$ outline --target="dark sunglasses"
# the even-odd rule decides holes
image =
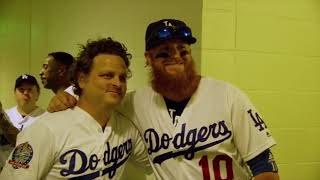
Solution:
[[[148,44],[153,42],[155,41],[159,41],[168,40],[174,38],[174,37],[187,39],[192,37],[191,29],[185,26],[177,28],[176,28],[172,26],[168,26],[161,28],[153,32],[152,33],[147,40],[147,42]]]

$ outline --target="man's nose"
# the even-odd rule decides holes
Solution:
[[[182,60],[182,58],[179,51],[175,50],[172,55],[172,58],[177,62],[183,61]]]
[[[31,91],[29,90],[23,90],[22,94],[23,93],[25,95],[29,95]]]
[[[120,87],[122,83],[120,79],[120,77],[115,76],[112,80],[112,84],[115,86]]]
[[[43,75],[43,70],[44,72],[43,68],[41,68],[39,74],[40,76]]]

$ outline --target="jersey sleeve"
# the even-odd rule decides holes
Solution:
[[[230,92],[231,102],[231,115],[232,123],[234,131],[234,136],[235,144],[239,151],[244,161],[248,161],[255,157],[267,149],[276,144],[269,131],[266,124],[259,113],[253,105],[247,96],[237,88],[233,88]]]
[[[142,139],[139,133],[137,132],[135,137],[134,138],[135,140],[133,146],[133,152],[131,157],[131,161],[132,161],[136,164],[141,167],[147,172],[149,173],[151,171],[151,167],[149,161],[147,152],[146,147],[144,144]]]
[[[54,152],[54,138],[52,134],[49,129],[41,124],[36,122],[31,126],[25,129],[18,134],[17,141],[16,145],[5,164],[0,176],[0,179],[16,179],[33,180],[44,179],[50,170],[54,160],[55,155]]]
[[[135,124],[136,124],[135,119],[135,115],[133,103],[135,91],[131,91],[130,93],[129,91],[123,99],[120,105],[120,106],[117,107],[117,111],[121,113],[122,114],[127,117],[131,117],[130,120]]]
[[[64,90],[64,91],[68,93],[78,100],[79,100],[79,96],[74,93],[74,89],[73,85],[71,85]]]

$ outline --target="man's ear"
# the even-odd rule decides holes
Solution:
[[[149,51],[146,51],[144,54],[146,62],[145,67],[149,66],[151,63],[151,55]]]
[[[40,93],[40,88],[39,91],[37,89],[36,101],[40,100],[39,99]]]
[[[84,86],[87,80],[87,76],[83,73],[79,72],[77,76],[77,81],[80,88],[83,89]]]
[[[57,71],[58,76],[63,77],[65,77],[67,74],[67,70],[65,66],[62,66],[58,68]]]

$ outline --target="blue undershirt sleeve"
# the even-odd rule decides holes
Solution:
[[[278,169],[276,163],[270,150],[269,148],[254,158],[248,161],[247,164],[248,164],[253,175],[254,176],[264,172],[278,172]]]

